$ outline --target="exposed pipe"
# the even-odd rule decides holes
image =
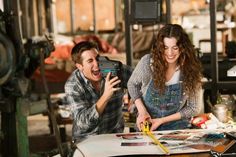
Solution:
[[[74,27],[75,24],[74,23],[75,19],[74,21],[75,17],[74,4],[74,0],[70,0],[70,10],[71,24],[71,35],[74,35],[75,33],[75,25]]]
[[[166,17],[166,23],[171,23],[172,22],[171,15],[172,10],[171,9],[171,5],[172,1],[171,3],[172,0],[166,0],[166,6],[167,10]]]
[[[24,39],[26,39],[30,37],[30,33],[29,20],[29,9],[28,11],[29,5],[29,1],[27,0],[23,0],[21,1],[20,2],[20,6],[22,13],[21,17],[22,25],[22,35]]]
[[[95,0],[92,0],[93,14],[93,29],[95,34],[98,34],[96,20],[96,7]]]

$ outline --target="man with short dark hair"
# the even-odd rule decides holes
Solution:
[[[123,132],[124,126],[124,121],[122,113],[122,106],[123,102],[122,100],[124,93],[121,88],[116,86],[122,81],[116,76],[111,78],[111,73],[108,73],[104,79],[99,68],[99,51],[96,44],[88,41],[84,41],[79,43],[74,46],[71,53],[73,62],[74,61],[77,68],[71,75],[68,79],[65,85],[65,91],[69,104],[71,107],[73,121],[72,136],[72,140],[76,141],[88,135],[110,133],[114,133]],[[123,78],[127,78],[126,83],[128,78],[128,76]]]

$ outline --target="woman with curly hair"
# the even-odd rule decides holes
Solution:
[[[200,109],[200,104],[198,100],[202,86],[201,80],[202,76],[201,70],[202,72],[201,64],[196,55],[196,52],[187,34],[180,25],[174,24],[167,24],[161,28],[158,33],[156,39],[153,44],[151,54],[147,54],[143,56],[135,68],[128,82],[128,90],[132,100],[134,102],[138,112],[136,122],[138,129],[142,131],[142,125],[145,121],[149,121],[151,124],[151,130],[164,130],[183,129],[191,127],[190,122],[191,117],[199,113]]]

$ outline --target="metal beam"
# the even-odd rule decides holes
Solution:
[[[124,4],[125,8],[124,10],[125,20],[125,36],[126,50],[125,48],[126,52],[126,64],[130,66],[132,66],[133,56],[133,50],[132,43],[133,45],[132,38],[132,28],[130,22],[130,0],[124,0]]]
[[[211,93],[213,104],[215,104],[217,100],[217,92],[218,92],[217,88],[217,84],[219,79],[218,78],[218,56],[216,42],[217,44],[216,35],[216,4],[215,0],[210,0],[210,30],[211,48],[211,67],[212,71],[211,76],[212,80],[211,85],[212,86]]]

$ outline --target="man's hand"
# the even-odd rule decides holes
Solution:
[[[119,90],[121,88],[116,88],[114,87],[122,81],[120,80],[119,80],[117,76],[111,79],[110,80],[111,74],[112,73],[108,73],[107,77],[106,75],[105,83],[104,92],[103,94],[97,102],[96,105],[97,110],[100,116],[102,114],[107,104],[107,103],[111,97],[114,93],[114,92]]]
[[[110,80],[111,74],[111,72],[109,72],[105,79],[105,87],[103,95],[106,96],[107,99],[110,99],[114,92],[120,90],[120,88],[116,87],[115,86],[119,84],[121,81],[122,80],[118,80],[120,79],[116,76],[111,79]]]

